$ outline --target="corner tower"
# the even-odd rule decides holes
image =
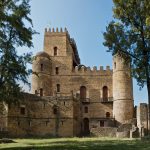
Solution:
[[[117,54],[113,56],[113,96],[114,100],[113,105],[113,116],[117,122],[117,125],[126,123],[130,123],[133,118],[133,107],[134,109],[133,102],[133,92],[131,72],[130,63],[125,63],[125,61],[122,57]]]

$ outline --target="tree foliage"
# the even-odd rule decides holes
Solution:
[[[30,6],[29,4],[30,0],[0,0],[0,100],[3,101],[8,102],[6,103],[14,102],[19,99],[22,94],[22,90],[18,82],[21,81],[24,83],[29,84],[27,78],[30,72],[30,71],[26,69],[27,63],[31,63],[31,53],[25,53],[22,55],[18,55],[17,50],[18,46],[19,47],[27,46],[29,48],[33,46],[32,40],[32,36],[36,33],[33,29],[32,21],[29,16],[30,14]]]
[[[105,40],[104,45],[108,47],[109,49],[108,51],[112,52],[113,55],[117,53],[124,54],[128,54],[132,59],[132,67],[133,75],[137,80],[139,85],[142,87],[146,84],[148,85],[150,81],[149,82],[150,76],[150,10],[150,1],[148,0],[114,0],[114,6],[113,10],[114,14],[114,20],[110,22],[108,26],[106,28],[106,32],[104,32],[104,38]]]

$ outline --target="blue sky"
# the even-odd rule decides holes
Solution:
[[[103,33],[105,30],[107,24],[111,21],[113,17],[112,10],[113,4],[112,0],[31,0],[31,17],[33,21],[34,29],[41,34],[39,34],[34,36],[33,42],[34,44],[34,48],[30,50],[35,54],[39,51],[42,51],[43,47],[44,27],[51,27],[58,28],[62,27],[62,28],[66,27],[70,34],[70,36],[74,38],[76,42],[81,61],[81,63],[91,67],[96,65],[98,69],[100,65],[105,67],[108,65],[112,66],[112,57],[110,53],[106,52],[107,48],[103,46]],[[139,91],[139,88],[134,80],[134,94],[135,104],[138,104],[140,102],[147,102],[147,92],[145,87],[142,91]]]

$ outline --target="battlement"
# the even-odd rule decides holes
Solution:
[[[95,75],[110,74],[112,73],[112,69],[110,69],[110,66],[106,66],[105,70],[103,66],[98,67],[100,68],[98,70],[96,66],[94,66],[91,68],[92,67],[87,67],[83,65],[78,65],[80,66],[76,66],[73,72],[76,74],[88,74],[86,75],[90,74]]]
[[[62,29],[64,28],[45,28],[45,33],[67,33],[68,35],[68,31],[67,28]]]

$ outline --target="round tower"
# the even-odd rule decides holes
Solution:
[[[130,63],[126,63],[124,59],[122,58],[117,54],[113,56],[113,100],[114,98],[113,105],[113,116],[117,122],[117,125],[126,123],[130,123],[133,118],[133,107],[134,109],[133,103],[134,105],[133,98],[133,92],[131,72]]]
[[[46,52],[39,52],[39,54],[38,52],[34,58],[32,66],[33,75],[32,73],[32,94],[35,94],[41,96],[48,96],[52,95],[51,90],[52,92],[51,87],[52,89],[51,84],[52,86],[51,81],[51,69],[52,71],[51,66],[52,68],[50,57]]]

